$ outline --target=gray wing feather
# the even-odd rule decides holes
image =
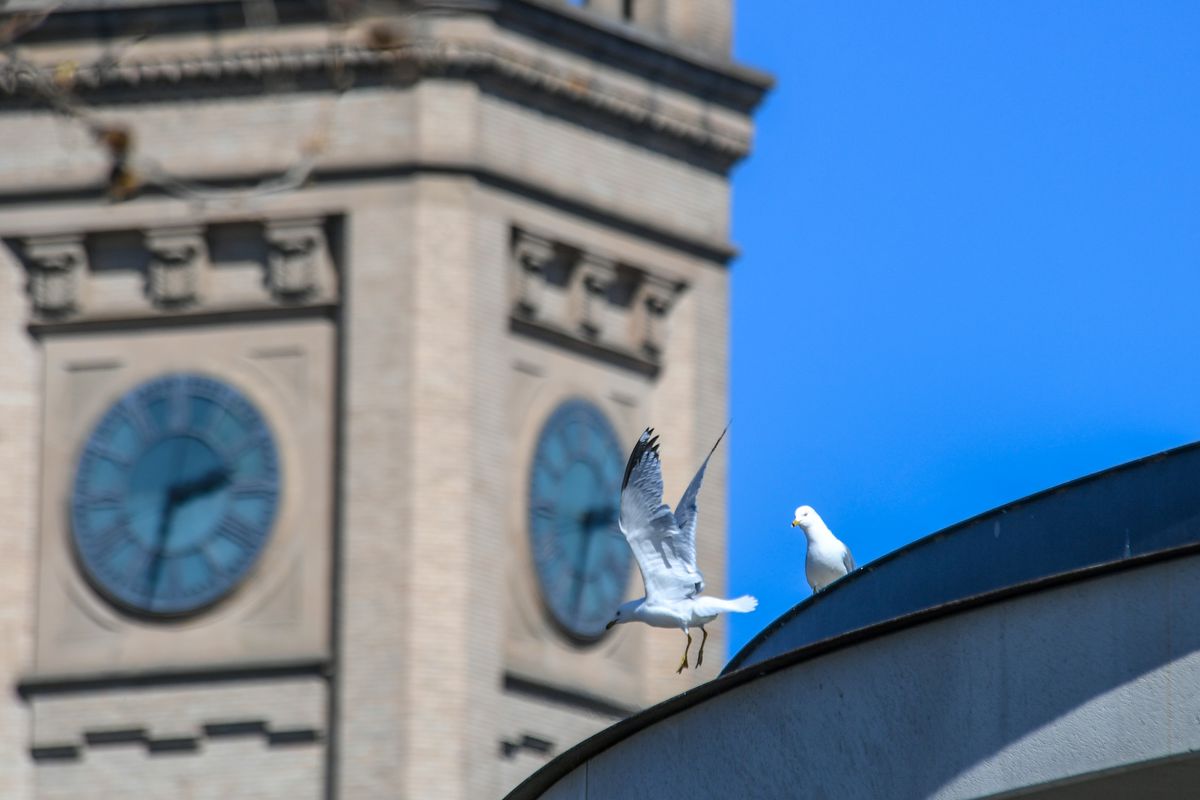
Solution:
[[[847,571],[847,573],[852,572],[857,568],[853,557],[849,549],[846,548],[843,558],[843,563]]]
[[[716,441],[682,496],[673,513],[680,535],[674,540],[678,557],[693,571],[699,576],[697,564],[695,538],[698,508],[698,496],[707,466],[714,452],[728,430],[727,425]],[[704,589],[702,578],[695,588],[697,593]]]
[[[680,547],[680,531],[675,517],[668,506],[662,502],[663,485],[657,439],[648,427],[635,445],[628,461],[622,486],[619,525],[633,552],[644,581],[648,600],[660,597],[669,600],[690,596],[696,592],[696,584],[703,584],[699,573],[686,562],[686,550]]]

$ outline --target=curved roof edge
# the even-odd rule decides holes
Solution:
[[[565,751],[528,777],[506,796],[504,800],[536,800],[580,765],[640,731],[725,693],[811,659],[937,619],[1072,583],[1200,553],[1200,540],[1187,545],[1077,570],[963,599],[852,631],[781,654],[716,678],[663,701],[604,729]]]
[[[807,598],[768,626],[733,658],[720,676],[618,722],[563,752],[512,790],[506,800],[534,800],[578,766],[639,731],[716,696],[800,662],[934,619],[1064,584],[1200,552],[1200,442],[1196,442],[1142,458],[1055,486],[943,529],[872,562],[816,596]],[[897,590],[916,589],[916,595],[891,614],[864,614],[860,624],[836,627],[846,615],[824,611],[851,608],[858,602],[895,600]],[[806,642],[788,633],[791,623],[811,617],[824,623],[798,632],[811,636]],[[949,575],[936,569],[947,562],[958,569]],[[825,635],[814,635],[832,624],[835,629]],[[921,567],[916,570],[901,569],[895,565]],[[925,549],[935,554],[922,558]]]
[[[1200,541],[1200,441],[1147,456],[1054,486],[959,522],[891,552],[853,572],[816,595],[809,596],[761,630],[724,666],[723,675],[792,649],[890,619],[1017,584]]]

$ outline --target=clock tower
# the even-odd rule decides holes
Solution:
[[[668,503],[678,497],[727,420],[729,169],[750,150],[751,115],[770,80],[730,60],[731,0],[417,0],[365,4],[313,0],[71,0],[50,12],[10,7],[11,59],[0,67],[0,141],[22,143],[0,151],[0,525],[6,559],[0,569],[0,682],[0,796],[22,799],[132,796],[214,798],[497,798],[552,756],[626,715],[715,675],[721,659],[678,677],[678,636],[640,626],[604,627],[617,603],[641,593],[640,579],[615,520],[627,452],[647,424],[660,431]],[[699,563],[714,594],[725,585],[725,451],[717,451],[700,498]],[[716,656],[725,640],[719,625],[707,647]]]

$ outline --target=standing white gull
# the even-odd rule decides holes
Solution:
[[[856,568],[854,560],[847,546],[836,538],[822,519],[812,507],[806,505],[796,508],[792,527],[802,527],[807,540],[806,578],[814,593],[823,589],[831,583],[852,571]]]
[[[696,563],[695,538],[698,494],[707,464],[725,432],[720,436],[681,498],[674,513],[662,502],[663,484],[657,437],[652,437],[653,429],[647,428],[631,452],[622,484],[619,525],[633,552],[645,585],[646,597],[622,604],[606,627],[636,621],[656,627],[681,629],[687,635],[687,644],[677,674],[688,667],[688,654],[692,640],[689,627],[698,626],[704,634],[694,666],[701,666],[707,634],[704,626],[724,612],[749,612],[757,607],[757,599],[747,595],[731,600],[700,595],[705,585]]]

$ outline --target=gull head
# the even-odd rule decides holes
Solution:
[[[643,599],[629,601],[622,604],[617,608],[612,619],[605,626],[606,631],[618,624],[631,622],[637,619],[635,611],[644,603]]]
[[[812,526],[820,522],[820,517],[811,506],[803,505],[795,509],[792,527],[801,527],[806,530]]]

